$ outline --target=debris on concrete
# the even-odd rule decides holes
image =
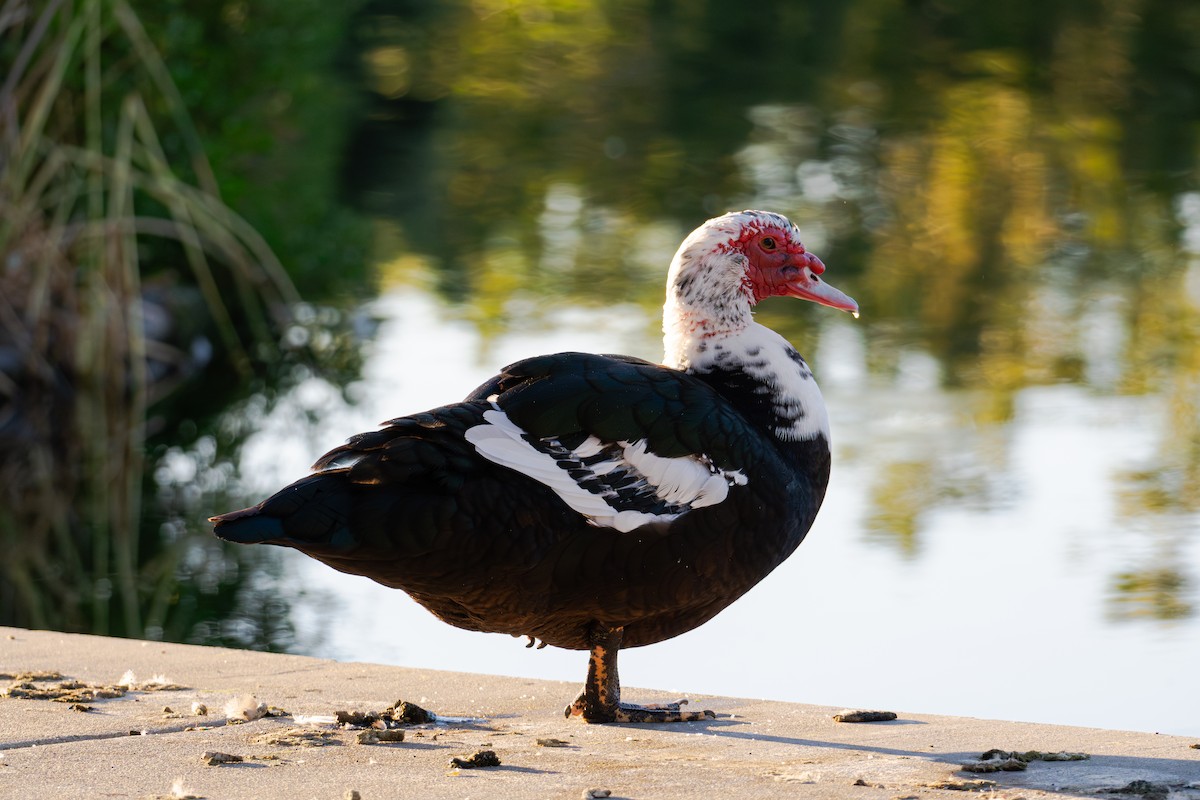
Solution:
[[[145,681],[138,681],[135,673],[131,670],[127,670],[118,681],[117,685],[125,687],[127,690],[143,692],[166,691],[184,690],[190,687],[187,687],[176,683],[158,673]]]
[[[225,703],[224,710],[227,724],[239,724],[253,721],[266,717],[287,717],[292,715],[285,710],[257,700],[255,696],[247,694],[232,698]],[[207,708],[198,703],[203,712],[197,712],[197,715],[207,715]]]
[[[339,724],[335,715],[315,714],[295,714],[292,718],[297,725],[335,725]]]
[[[847,709],[833,716],[834,722],[847,723],[863,723],[870,722],[891,721],[897,719],[897,713],[886,711],[860,710],[851,710]]]
[[[964,771],[976,773],[989,773],[1003,771],[1022,771],[1027,769],[1029,763],[1021,758],[1000,758],[982,759],[960,765]]]
[[[405,724],[412,725],[432,723],[437,721],[436,715],[417,705],[400,699],[386,710],[392,720]]]
[[[405,732],[401,729],[385,729],[369,728],[358,733],[357,740],[359,744],[370,744],[403,742],[405,738]]]
[[[245,761],[242,756],[216,751],[206,751],[202,756],[202,760],[205,765],[210,766],[233,763],[239,763]]]
[[[31,699],[70,703],[85,703],[100,699],[109,699],[125,696],[127,688],[117,685],[98,685],[67,679],[48,686],[39,684],[44,682],[36,679],[27,681],[18,681],[0,692],[0,696],[18,699]]]
[[[973,792],[994,790],[997,786],[996,781],[981,779],[976,780],[950,780],[921,784],[925,788],[955,791],[966,791]]]
[[[405,738],[405,734],[404,730],[390,729],[380,730],[375,731],[376,738],[381,742],[403,742]]]
[[[496,767],[501,765],[501,761],[493,750],[480,750],[468,758],[464,759],[456,757],[450,759],[450,766],[455,768],[466,769]]]
[[[224,710],[228,724],[234,724],[253,721],[266,716],[268,708],[267,703],[258,701],[253,695],[244,695],[232,698],[225,703]]]
[[[434,722],[438,719],[434,714],[412,703],[402,700],[398,700],[392,705],[380,712],[355,711],[337,710],[332,717],[339,725],[355,727],[368,727],[378,729],[392,729],[402,726],[425,724]]]

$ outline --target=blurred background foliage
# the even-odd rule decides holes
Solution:
[[[277,622],[262,625],[263,634],[225,636],[218,622],[240,608],[256,620],[273,602],[266,593],[256,599],[245,569],[268,569],[238,560],[196,536],[213,493],[223,491],[232,467],[216,441],[233,448],[238,433],[216,428],[222,408],[249,391],[283,387],[310,364],[332,372],[353,368],[356,355],[331,333],[308,329],[339,326],[299,303],[297,285],[319,296],[346,292],[366,281],[365,226],[336,199],[339,138],[350,117],[331,67],[344,18],[298,55],[323,62],[297,74],[286,65],[283,30],[302,28],[301,6],[283,3],[255,42],[239,39],[234,11],[213,20],[211,4],[154,8],[168,16],[156,17],[120,0],[8,0],[0,11],[0,56],[7,67],[0,93],[0,471],[4,499],[0,511],[0,623],[123,635],[238,642],[286,639]],[[170,481],[169,456],[184,446],[194,455],[185,482]],[[342,116],[340,127],[313,123],[329,113]],[[163,56],[190,52],[185,69]],[[229,54],[198,65],[197,53]]]
[[[36,550],[42,565],[11,559],[0,584],[0,622],[283,648],[290,641],[268,591],[270,562],[241,562],[206,539],[202,519],[237,482],[232,459],[250,424],[235,397],[259,404],[316,370],[352,376],[368,322],[352,310],[384,284],[426,281],[487,334],[566,302],[577,305],[660,304],[663,270],[682,235],[708,216],[752,204],[788,213],[862,306],[873,381],[895,381],[912,347],[933,357],[938,386],[971,392],[975,425],[1010,420],[1016,393],[1034,384],[1077,383],[1099,393],[1164,393],[1171,419],[1156,462],[1121,481],[1122,513],[1135,517],[1200,511],[1200,181],[1200,7],[1188,0],[839,0],[818,3],[649,0],[365,0],[337,5],[306,0],[5,0],[0,10],[4,194],[0,442],[6,474],[30,476],[33,451],[46,459],[36,487],[10,482],[2,530],[5,551]],[[922,513],[987,485],[955,486],[953,469],[910,455],[880,471],[868,528],[906,553],[918,546]],[[1143,571],[1113,576],[1119,617],[1188,615],[1192,576],[1165,548]],[[820,337],[808,311],[766,305],[762,316],[810,352]],[[112,488],[94,479],[100,463],[120,479],[126,509],[118,517],[95,506]],[[81,345],[114,316],[124,321],[100,356]],[[122,423],[94,425],[94,399]],[[28,408],[56,408],[53,419],[34,424]],[[78,226],[105,228],[81,245]],[[94,543],[123,535],[138,546]]]
[[[293,2],[207,2],[203,0],[168,0],[132,3],[172,77],[218,181],[223,201],[236,210],[284,257],[290,276],[302,294],[320,297],[361,293],[369,280],[369,236],[361,217],[348,208],[340,189],[340,171],[348,134],[361,109],[360,94],[339,68],[355,3],[334,4],[305,0]]]

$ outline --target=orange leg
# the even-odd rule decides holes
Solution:
[[[682,711],[680,707],[688,701],[655,705],[637,705],[620,702],[620,691],[617,667],[617,656],[623,635],[622,628],[609,629],[597,626],[593,629],[587,681],[581,694],[566,709],[565,714],[568,718],[574,716],[590,723],[622,722],[627,723],[658,723],[692,721],[716,718],[712,711]]]

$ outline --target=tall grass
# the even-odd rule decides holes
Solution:
[[[234,370],[247,373],[256,350],[273,342],[296,295],[281,266],[255,231],[223,204],[184,103],[132,9],[124,0],[5,0],[0,8],[0,62],[8,67],[0,91],[0,571],[0,620],[35,627],[140,635],[148,617],[160,617],[174,570],[173,557],[143,558],[142,493],[146,470],[147,410],[188,367],[189,353],[149,334],[145,315],[150,278],[158,291],[199,291],[207,325]],[[169,160],[162,136],[169,135],[184,159]],[[162,262],[179,261],[171,281]],[[176,369],[148,370],[150,360]]]

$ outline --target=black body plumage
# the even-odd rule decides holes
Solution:
[[[591,624],[625,628],[624,647],[642,645],[673,637],[702,624],[757,583],[794,550],[808,530],[823,496],[830,468],[826,441],[777,442],[749,423],[738,404],[757,409],[763,400],[738,382],[722,384],[723,372],[701,378],[632,358],[564,353],[517,362],[471,394],[465,402],[390,421],[380,430],[359,435],[319,459],[314,474],[287,487],[249,513],[238,512],[217,524],[215,534],[229,541],[283,545],[297,549],[341,571],[364,576],[405,591],[446,622],[466,629],[526,635],[563,648],[588,649]],[[733,486],[726,501],[629,532],[591,525],[543,484],[482,457],[464,437],[466,429],[480,424],[493,402],[532,437],[570,443],[591,435],[609,442],[646,440],[649,449],[666,458],[702,453],[749,476],[746,486]]]

